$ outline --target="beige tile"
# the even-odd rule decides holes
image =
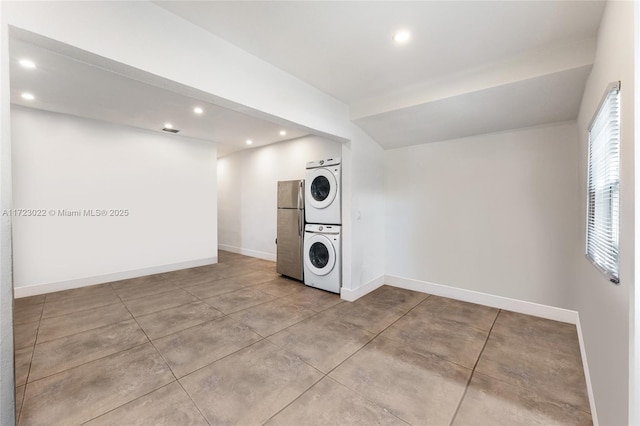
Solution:
[[[579,344],[577,332],[575,325],[507,311],[501,311],[492,330],[492,334],[497,334],[516,339],[523,345],[530,345],[554,352],[562,353],[560,352],[579,354]]]
[[[197,300],[195,297],[182,290],[176,290],[174,291],[161,293],[134,299],[127,300],[123,301],[134,316],[141,316],[147,314],[193,302]]]
[[[16,412],[15,410],[16,416],[16,423],[18,423],[20,414],[22,407],[25,389],[26,385],[22,385],[22,386],[17,387],[15,392],[15,396]]]
[[[443,319],[433,315],[427,315],[416,309],[406,315],[382,332],[381,336],[397,342],[403,347],[421,354],[432,354],[451,362],[458,364],[467,368],[473,369],[488,336],[489,332],[476,329],[458,322]]]
[[[155,282],[150,282],[143,284],[134,284],[127,286],[121,286],[115,290],[119,297],[123,300],[133,299],[167,292],[176,290],[176,286],[167,281],[159,281]]]
[[[110,284],[100,284],[98,285],[93,285],[62,291],[53,292],[46,295],[46,302],[53,302],[71,299],[78,297],[85,297],[94,296],[96,297],[113,295],[114,292]]]
[[[151,426],[160,425],[177,425],[209,425],[178,382],[173,382],[149,394],[128,403],[89,422],[85,425],[97,426],[147,425]]]
[[[368,304],[357,304],[353,302],[347,302],[339,304],[324,311],[323,313],[333,316],[338,319],[344,319],[356,326],[364,329],[375,334],[380,332],[396,321],[406,313],[405,311],[397,308],[382,309]]]
[[[268,336],[317,313],[296,303],[278,299],[229,315],[233,318],[247,325],[264,337]]]
[[[269,341],[298,356],[303,360],[323,372],[327,373],[370,341],[375,335],[351,324],[347,321],[330,316],[319,314],[290,327],[269,337]]]
[[[244,274],[237,276],[229,278],[237,281],[244,287],[254,286],[260,284],[277,279],[280,275],[274,272],[276,271],[270,272],[263,270],[252,270],[248,274]]]
[[[237,280],[236,277],[232,277],[209,282],[208,282],[194,286],[187,287],[183,287],[185,291],[201,299],[209,298],[223,294],[239,290],[245,287],[242,282]]]
[[[40,343],[74,334],[131,319],[132,317],[124,305],[118,301],[116,303],[87,310],[78,311],[68,314],[50,318],[46,318],[41,321],[38,333],[38,343]]]
[[[13,318],[14,322],[14,326],[23,324],[28,323],[36,322],[40,320],[44,304],[39,304],[35,305],[27,305],[20,307],[14,307]]]
[[[69,299],[65,299],[52,302],[45,301],[42,318],[47,318],[69,314],[75,312],[92,309],[116,303],[120,301],[115,292],[94,295],[80,296]]]
[[[250,425],[263,423],[299,396],[321,378],[322,374],[294,356],[264,340],[208,366],[180,380],[186,390],[211,424],[237,424]]]
[[[229,264],[219,262],[219,263],[204,265],[196,267],[179,269],[179,270],[172,271],[162,274],[172,278],[176,278],[192,276],[198,276],[211,273],[222,270],[227,270],[230,266]]]
[[[35,348],[29,382],[33,381],[112,354],[139,345],[148,341],[145,335],[135,321],[131,319],[126,321],[86,331],[39,344]]]
[[[199,301],[163,310],[150,314],[137,317],[137,321],[151,340],[156,339],[194,326],[224,316],[221,312],[201,301]]]
[[[247,263],[250,268],[261,270],[271,272],[271,271],[275,273],[276,267],[276,262],[262,259],[258,258],[251,258]]]
[[[339,295],[310,287],[307,287],[301,291],[297,291],[283,298],[285,300],[293,302],[316,312],[320,312],[338,304],[343,302]]]
[[[250,259],[250,257],[236,253],[224,250],[218,250],[218,261],[221,262],[228,262],[232,261],[236,259]]]
[[[20,425],[62,425],[79,424],[92,419],[163,386],[175,380],[169,369],[150,343],[147,343],[130,349],[77,367],[31,383],[27,386]]]
[[[475,304],[437,296],[431,296],[415,308],[414,311],[419,312],[425,317],[437,318],[448,322],[471,327],[481,330],[490,331],[498,313],[497,309]]]
[[[274,426],[279,425],[284,426],[299,425],[312,426],[331,425],[354,426],[359,425],[363,426],[376,425],[408,425],[381,407],[361,397],[361,396],[329,378],[325,377],[291,404],[265,424]]]
[[[303,283],[286,277],[281,276],[274,279],[256,286],[252,287],[253,288],[260,291],[277,297],[281,297],[289,295],[297,291],[303,291],[308,288]]]
[[[253,306],[273,300],[276,297],[251,288],[248,288],[235,291],[210,298],[203,299],[203,301],[226,314],[230,314]]]
[[[154,341],[155,345],[169,365],[176,376],[181,377],[251,344],[262,338],[245,326],[229,318],[223,318],[217,320],[204,323]]]
[[[187,287],[211,283],[222,279],[226,279],[248,274],[254,271],[241,266],[233,266],[225,265],[225,267],[221,267],[216,269],[212,269],[196,271],[186,270],[177,275],[171,279],[171,282],[178,287]]]
[[[568,352],[562,353],[550,351],[530,345],[522,345],[520,339],[492,333],[489,338],[476,367],[476,371],[509,384],[523,387],[540,395],[544,395],[554,401],[572,406],[577,409],[588,412],[590,408],[586,389],[586,385],[580,354]]]
[[[454,421],[452,425],[476,425],[480,422],[495,425],[520,425],[524,426],[533,425],[592,425],[591,414],[582,411],[576,410],[566,405],[551,402],[523,388],[506,384],[475,372],[473,377]]]
[[[434,356],[425,356],[401,349],[397,343],[378,337],[330,373],[330,377],[369,400],[386,409],[394,415],[411,424],[427,425],[434,424],[448,424],[452,419],[465,388],[471,371],[455,364],[444,361]]]
[[[16,386],[20,386],[26,384],[29,371],[31,364],[32,357],[33,351],[33,347],[27,347],[27,348],[16,350],[14,354],[15,358],[15,376]]]
[[[148,275],[127,279],[109,283],[116,292],[120,290],[142,286],[153,285],[155,284],[168,282],[167,277],[163,273],[159,274]]]
[[[353,303],[367,305],[379,309],[391,309],[406,312],[413,308],[428,297],[428,294],[404,289],[400,288],[384,285],[359,299]]]
[[[40,305],[44,303],[45,298],[45,294],[41,294],[43,295],[29,296],[30,297],[16,298],[14,300],[14,309],[24,308],[25,307],[35,305]]]
[[[14,326],[14,345],[15,349],[20,349],[31,346],[35,344],[36,337],[38,330],[39,322],[36,322],[21,324]]]

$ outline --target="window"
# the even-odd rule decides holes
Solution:
[[[620,82],[615,82],[608,87],[588,130],[588,142],[589,146],[588,163],[588,190],[586,254],[589,260],[614,283],[619,283],[619,195],[620,173]]]

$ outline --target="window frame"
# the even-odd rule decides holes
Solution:
[[[619,284],[619,239],[620,233],[619,224],[620,202],[620,126],[621,120],[620,93],[621,81],[615,81],[608,85],[592,119],[588,127],[587,190],[585,255],[590,262],[613,283]],[[609,178],[603,188],[599,192],[595,187],[592,165],[592,141],[591,132],[605,106],[610,95],[615,92],[618,97],[617,126],[618,133],[615,142],[617,146],[617,164],[613,165],[607,163],[607,171],[613,168],[617,168],[617,175],[614,180]],[[599,222],[595,219],[600,210],[596,208],[596,201],[598,194],[605,194],[609,192],[608,196],[604,197],[607,201],[606,210],[611,223],[607,231],[611,231],[608,239],[597,246],[601,249],[607,250],[606,254],[615,253],[612,259],[614,263],[614,269],[610,268],[596,257],[592,256],[590,248],[598,244],[593,241],[603,233],[593,236],[590,230],[591,216],[593,210],[594,223]],[[610,151],[610,142],[608,140],[606,154]]]

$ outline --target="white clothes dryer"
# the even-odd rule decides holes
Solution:
[[[331,225],[308,224],[305,226],[304,247],[304,283],[309,286],[340,294],[341,285],[341,226]]]
[[[341,224],[341,158],[334,158],[332,159],[315,161],[307,163],[306,169],[305,198],[305,218],[307,223],[320,224]]]

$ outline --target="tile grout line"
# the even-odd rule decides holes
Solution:
[[[356,325],[353,326],[375,335],[364,345],[352,354],[346,358],[328,372],[327,371],[327,376],[328,375],[338,368],[348,360],[354,356],[367,346],[374,340],[380,336],[386,330],[408,314],[430,297],[432,296],[429,294],[425,298],[410,309],[387,326],[383,328],[380,332],[376,333],[371,333],[370,331]],[[349,303],[354,303],[353,301]]]
[[[295,398],[279,410],[272,415],[265,421],[260,424],[265,425],[271,420],[283,411],[304,395],[312,388],[325,378],[327,378],[327,375],[323,373],[315,367],[310,366],[318,371],[319,371],[323,374],[318,380],[313,383],[306,389],[302,392]],[[300,359],[304,364],[309,365],[307,363]],[[287,350],[281,349],[283,348],[277,347],[281,350],[285,351]]]
[[[113,287],[112,283],[103,283],[108,284],[111,289],[114,293],[120,303],[124,306],[143,333],[147,339],[148,342],[135,345],[129,348],[118,351],[111,354],[100,357],[90,361],[85,362],[69,368],[35,380],[30,383],[35,383],[41,380],[64,372],[90,363],[99,360],[118,354],[146,344],[147,343],[151,343],[152,346],[160,356],[167,366],[176,380],[187,394],[195,406],[195,404],[188,393],[184,389],[181,384],[164,358],[160,353],[139,323],[138,323],[136,318],[131,312],[115,289]],[[25,407],[25,403],[26,389],[28,384],[30,384],[29,379],[30,374],[34,356],[35,352],[35,348],[37,343],[37,338],[42,320],[43,320],[44,309],[47,299],[47,293],[45,296],[40,313],[38,321],[38,329],[36,333],[36,339],[32,346],[31,358],[29,364],[29,368],[24,386],[25,387],[23,397],[23,402],[21,406],[20,413],[18,417],[18,422],[20,418]],[[82,312],[101,307],[107,306],[118,303],[118,302],[108,304],[90,308],[86,309],[82,309],[78,311],[70,312],[69,313],[45,318],[44,319],[56,318],[67,315],[73,314],[78,312]],[[257,333],[256,334],[262,338],[253,344],[266,339]],[[134,400],[132,400],[118,406],[113,409],[119,408],[124,405]],[[69,299],[65,300],[71,300],[80,297],[86,297],[84,296],[79,296]],[[64,302],[64,299],[59,301],[54,301],[49,303]],[[82,330],[85,331],[89,331],[94,330],[103,326],[88,330]],[[68,336],[61,336],[66,337],[72,336],[79,333],[74,333]],[[249,345],[234,352],[235,353],[251,345]],[[196,407],[202,416],[202,413],[197,405]],[[203,300],[194,295],[199,301]],[[224,318],[229,316],[223,313]],[[107,326],[115,324],[116,323],[110,323],[112,324],[107,324]],[[158,389],[155,389],[148,393],[153,392]],[[203,418],[209,423],[206,419],[203,414]],[[184,306],[185,304],[178,306]],[[57,340],[53,339],[49,341]],[[263,284],[260,283],[256,285]],[[188,303],[193,303],[192,301]],[[166,309],[171,309],[170,307]],[[159,310],[155,312],[160,312]],[[119,321],[118,323],[124,321]],[[100,416],[104,414],[103,412]],[[86,421],[93,420],[90,419]],[[232,354],[226,355],[228,356]],[[186,292],[189,294],[191,293]],[[104,284],[99,284],[102,285]],[[205,303],[207,302],[202,302]],[[80,333],[83,331],[79,332]],[[42,342],[45,343],[47,342]],[[19,385],[22,386],[24,385]]]
[[[178,381],[177,378],[170,367],[167,362],[155,346],[142,327],[141,327],[136,318],[114,288],[112,284],[109,284],[112,289],[122,304],[129,313],[134,321],[138,327],[142,332],[147,339],[147,342],[139,345],[133,346],[135,347],[144,345],[147,343],[151,344],[156,352],[160,357],[166,366],[173,376],[176,382]],[[170,382],[145,394],[124,403],[117,406],[112,409],[97,416],[94,419],[104,415],[109,412],[117,409],[137,399],[147,395],[165,386],[167,386],[174,382]],[[130,348],[123,351],[117,352],[120,353],[132,349]]]
[[[57,337],[48,340],[38,341],[37,340],[36,345],[40,345],[48,343],[53,342],[60,339],[72,337],[82,333],[89,332],[97,330],[101,328],[112,326],[123,322],[130,321],[130,317],[126,319],[122,319],[118,320],[105,324],[83,330],[78,331],[70,334]],[[40,331],[40,326],[39,329]]]
[[[127,404],[152,393],[176,381],[178,384],[188,397],[189,399],[205,421],[209,424],[209,422],[195,402],[192,398],[190,394],[186,391],[178,379],[178,378],[165,358],[162,354],[158,349],[154,343],[149,337],[143,328],[138,322],[136,318],[133,314],[121,299],[120,299],[123,304],[145,336],[156,352],[165,364],[168,369],[171,373],[174,378],[174,381],[167,384],[151,391],[144,395],[142,395],[116,407],[109,411],[113,411]],[[94,418],[96,418],[106,414],[108,412],[105,412]]]
[[[150,391],[134,399],[123,404],[113,408],[92,418],[85,421],[82,421],[81,425],[84,425],[103,416],[116,410],[122,407],[123,406],[149,395],[154,392],[170,385],[178,381],[176,380],[175,380],[163,385],[156,389]]]
[[[42,319],[43,312],[46,299],[46,294],[44,301],[43,299],[42,307],[38,321],[38,326],[36,332],[36,337],[33,344],[28,368],[27,373],[25,380],[21,407],[17,416],[16,424],[19,424],[20,419],[25,406],[25,401],[27,386],[29,383],[29,378],[31,373],[31,369],[33,364],[33,360],[35,353],[35,348],[37,343],[37,339]],[[15,363],[15,349],[14,351],[14,365]],[[15,388],[14,393],[15,395]]]
[[[452,426],[458,414],[461,407],[463,401],[466,396],[468,389],[475,372],[480,359],[485,349],[492,331],[499,316],[503,309],[499,309],[490,328],[482,348],[478,355],[466,384],[465,388],[452,417],[449,425]]]
[[[337,380],[328,375],[367,346],[383,332],[412,311],[431,296],[429,293],[424,299],[411,308],[406,312],[386,327],[376,334],[366,343],[360,348],[346,358],[333,368],[326,373],[319,370],[314,366],[300,359],[302,362],[319,371],[324,375],[316,382],[288,404],[270,417],[265,424],[284,410],[300,398],[314,386],[322,380],[326,378],[333,381],[351,391],[365,400],[403,422],[410,425],[410,423],[399,417],[384,407],[382,407],[377,403]],[[373,334],[369,330],[353,325],[355,327],[370,333]],[[287,350],[276,345],[281,349],[286,351]],[[272,343],[270,340],[266,339]]]
[[[103,305],[93,306],[89,308],[76,310],[77,311],[73,311],[62,314],[50,316],[41,319],[47,320],[53,318],[58,318],[63,316],[80,312],[83,312],[111,305],[117,303],[117,301],[113,301],[113,302],[106,303]],[[58,302],[49,302],[52,303],[60,303]],[[72,300],[74,299],[70,299],[68,300]]]

